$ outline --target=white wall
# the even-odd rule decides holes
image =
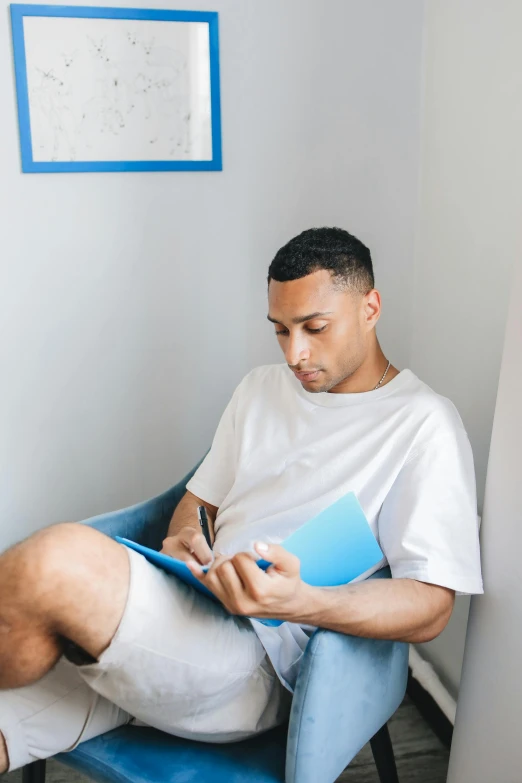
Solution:
[[[416,269],[412,339],[412,369],[436,390],[452,399],[461,414],[472,443],[476,464],[479,500],[481,507],[501,357],[512,264],[520,249],[522,166],[520,143],[522,136],[522,49],[519,38],[522,27],[522,4],[517,0],[427,0],[424,34],[424,77],[421,160],[421,192],[416,257]],[[448,628],[434,641],[420,648],[421,654],[433,662],[453,694],[457,691],[461,672],[469,599],[460,597]]]
[[[522,342],[522,234],[521,230],[516,265],[517,271],[513,288],[495,415],[487,480],[482,532],[484,575],[487,590],[484,596],[472,598],[462,683],[459,698],[447,783],[505,781],[520,781],[522,766],[522,746],[520,740],[520,725],[522,714],[522,679],[520,675],[522,656],[522,578],[520,572],[520,552],[522,545],[522,511],[520,501],[522,470],[520,451],[522,440],[522,369],[520,361]]]
[[[224,169],[223,173],[180,173],[21,175],[7,2],[0,23],[0,103],[2,110],[0,157],[0,335],[0,548],[52,520],[81,518],[145,498],[169,486],[202,455],[232,389],[249,367],[278,357],[266,316],[265,277],[269,261],[282,242],[311,225],[336,224],[349,228],[371,246],[386,308],[380,333],[385,347],[399,366],[408,364],[411,288],[418,165],[422,3],[417,0],[330,0],[327,5],[317,0],[215,0],[211,3],[191,1],[182,6],[220,11]]]

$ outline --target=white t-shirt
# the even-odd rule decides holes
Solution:
[[[262,366],[249,373],[237,387],[216,431],[211,450],[186,488],[217,508],[215,550],[227,554],[250,550],[255,540],[277,543],[345,494],[353,490],[386,557],[361,579],[389,563],[393,578],[410,578],[451,588],[460,594],[482,593],[474,467],[470,443],[454,404],[432,391],[409,370],[402,371],[384,387],[371,392],[346,394],[306,392],[286,364]],[[308,636],[298,625],[286,623],[276,629],[251,621],[284,684],[291,689]]]

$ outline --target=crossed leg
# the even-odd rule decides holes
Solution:
[[[279,680],[256,633],[248,621],[231,615],[222,607],[150,564],[142,556],[83,525],[67,524],[45,529],[0,557],[0,688],[8,689],[0,693],[0,730],[4,735],[11,770],[70,749],[84,741],[129,722],[139,721],[167,733],[210,742],[232,742],[270,728],[287,719],[291,698]],[[69,651],[74,644],[92,658],[79,666]],[[8,766],[4,751],[3,770]]]
[[[74,523],[64,523],[44,529],[0,555],[0,689],[19,688],[40,680],[57,662],[71,641],[95,660],[108,647],[120,623],[126,604],[129,582],[129,561],[125,549],[106,536],[89,527]],[[0,773],[8,769],[8,756],[4,737],[0,734]]]
[[[3,736],[0,732],[0,775],[8,769],[9,760],[8,758],[6,744]]]

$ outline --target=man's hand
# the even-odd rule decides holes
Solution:
[[[194,561],[200,565],[208,565],[212,560],[213,556],[212,552],[207,543],[203,534],[197,529],[191,526],[186,526],[179,529],[177,533],[164,539],[162,546],[161,553],[165,554],[183,561]]]
[[[262,618],[271,618],[330,629],[342,633],[361,637],[396,640],[413,643],[430,641],[440,634],[450,617],[454,601],[454,591],[445,587],[408,578],[382,579],[368,579],[362,582],[335,587],[313,587],[301,581],[299,560],[281,547],[256,544],[258,555],[274,564],[265,572],[260,569],[251,555],[242,552],[229,558],[218,556],[206,575],[194,559],[187,560],[187,565],[195,576],[217,596],[231,614]]]
[[[213,592],[231,614],[253,617],[291,620],[301,614],[306,603],[307,592],[310,588],[300,579],[300,563],[298,558],[279,546],[262,544],[257,544],[255,548],[261,557],[271,562],[271,566],[265,572],[258,567],[254,557],[247,553],[239,553],[231,557],[218,556],[206,574],[202,570],[198,563],[189,560],[187,564],[194,575],[208,588]]]

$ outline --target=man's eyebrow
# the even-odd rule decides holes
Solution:
[[[332,313],[332,311],[326,311],[324,312],[315,312],[304,316],[300,316],[292,319],[292,324],[300,324],[312,319],[328,315]],[[267,319],[271,322],[276,324],[281,322],[267,314]]]

